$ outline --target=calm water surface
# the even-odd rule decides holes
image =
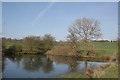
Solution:
[[[25,56],[20,56],[4,57],[3,60],[3,66],[2,64],[3,68],[3,78],[47,78],[51,77],[54,78],[59,75],[62,74],[66,74],[72,72],[79,72],[79,73],[84,75],[85,73],[86,68],[89,67],[93,69],[97,68],[100,65],[108,64],[108,62],[102,61],[101,63],[101,60],[90,59],[80,58],[76,59],[78,58],[67,57],[59,56],[51,56],[35,55],[23,55]]]

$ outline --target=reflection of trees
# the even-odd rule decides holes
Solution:
[[[37,55],[28,55],[24,57],[23,56],[23,61],[24,69],[31,72],[38,71],[40,68],[41,67],[45,73],[47,73],[53,70],[53,64],[51,63],[53,63],[49,58],[48,60],[45,56],[39,55],[35,56]]]
[[[92,69],[93,69],[97,68],[97,64],[94,63],[88,63],[89,59],[87,58],[85,58],[85,66],[86,70],[88,67]],[[96,62],[95,60],[94,62]],[[89,64],[89,66],[87,65]],[[93,61],[92,60],[92,62],[93,62]]]
[[[23,67],[25,70],[30,72],[39,71],[40,67],[42,68],[45,73],[47,73],[53,70],[53,61],[51,61],[51,60],[46,58],[46,56],[38,55],[14,55],[10,56],[6,56],[1,59],[3,59],[2,62],[3,60],[3,65],[2,66],[4,71],[5,63],[5,58],[10,58],[8,59],[14,63],[16,63],[19,68],[20,62],[22,62]]]
[[[87,60],[88,61],[86,57],[85,60],[85,66],[86,70],[88,66]]]
[[[20,61],[22,60],[22,56],[18,55],[20,56],[16,56],[15,59],[16,62],[18,67],[20,66]]]
[[[43,71],[46,73],[48,73],[53,70],[53,61],[49,60],[51,59],[46,59],[43,66]]]
[[[1,75],[4,79],[4,74],[3,74],[7,64],[7,61],[5,56],[2,56],[2,65],[0,65],[0,70],[2,66],[2,73]]]
[[[78,62],[77,64],[77,59],[75,58],[69,57],[57,56],[52,56],[51,55],[52,59],[54,59],[55,62],[59,64],[61,63],[64,64],[62,63],[69,65],[69,70],[72,71],[72,72],[77,70]]]
[[[9,55],[4,56],[10,59],[9,60],[13,61],[11,62],[17,63],[18,68],[19,67],[21,59],[22,59],[22,56],[20,55],[10,55],[12,56]]]
[[[40,56],[30,55],[26,55],[28,56],[23,56],[23,63],[24,69],[31,72],[38,71],[39,69],[42,65],[43,64],[41,59]]]
[[[10,59],[8,60],[12,60],[10,61],[15,62],[15,56],[11,55],[12,56],[5,56]]]
[[[4,71],[6,63],[5,57],[2,57],[2,73]]]
[[[67,64],[69,64],[69,68],[71,72],[73,72],[77,70],[77,68],[78,64],[76,60],[74,60],[69,63]]]

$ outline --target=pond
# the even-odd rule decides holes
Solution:
[[[3,57],[3,63],[2,68],[3,66],[3,72],[2,74],[3,78],[56,78],[58,75],[65,74],[73,72],[78,72],[83,75],[84,75],[87,67],[89,67],[93,69],[96,69],[99,65],[110,64],[104,60],[105,61],[101,60],[83,58],[76,58],[70,57],[56,56],[52,56],[36,55],[18,55],[20,56]]]

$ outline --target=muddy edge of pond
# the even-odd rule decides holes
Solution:
[[[61,55],[56,55],[48,54],[45,56],[59,56],[66,57],[79,58],[90,58],[99,59],[103,59],[107,60],[111,59],[112,56],[73,56]]]
[[[112,62],[110,61],[115,62],[117,61],[117,59],[113,59],[104,57],[79,57],[73,56],[75,57],[71,56],[67,56],[57,55],[45,55],[49,58],[51,56],[57,56],[67,58],[73,58],[75,60],[81,60],[79,61],[86,60],[84,61],[88,60],[86,61],[92,61],[105,62]]]

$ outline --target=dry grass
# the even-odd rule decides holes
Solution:
[[[93,78],[117,78],[118,76],[118,71],[117,73],[118,67],[118,65],[117,64],[113,64],[109,65],[107,64],[103,66],[101,66],[97,69],[93,71],[94,73],[92,75]]]
[[[110,57],[110,62],[116,61],[117,63],[118,61],[118,52],[116,50]]]
[[[108,56],[107,55],[103,57],[108,57],[109,59],[109,61],[111,64],[105,64],[104,66],[100,65],[97,69],[93,70],[92,70],[88,68],[87,73],[91,76],[93,77],[91,78],[117,78],[118,77],[117,73],[118,74],[117,70],[118,72],[118,63],[117,65],[118,61],[117,54],[118,56],[117,52],[114,52],[113,54],[114,55]],[[111,63],[115,63],[113,64]],[[91,72],[92,72],[92,73],[91,74]],[[114,72],[114,73],[113,74],[113,72]]]
[[[46,52],[46,54],[55,55],[59,55],[70,56],[75,55],[74,50],[75,49],[73,49],[69,46],[65,46],[67,45],[63,46],[58,46],[54,48],[53,49]]]

